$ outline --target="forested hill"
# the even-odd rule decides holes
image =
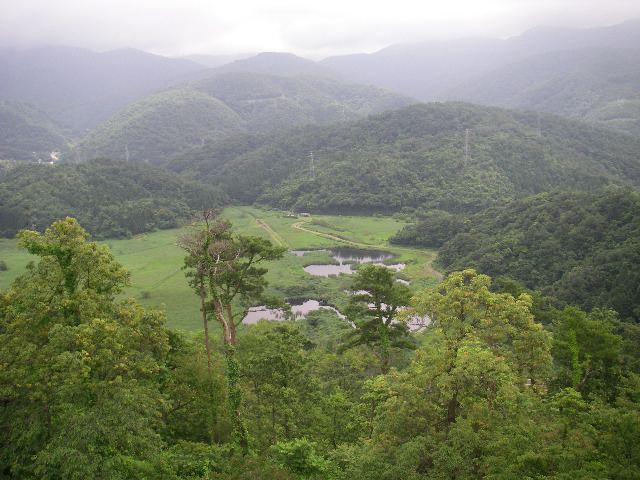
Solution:
[[[457,212],[477,211],[535,193],[556,189],[599,190],[609,185],[638,185],[640,181],[640,139],[551,115],[507,110],[461,103],[432,103],[412,106],[351,122],[319,127],[298,128],[269,137],[235,139],[197,149],[168,164],[169,168],[222,187],[239,202],[259,202],[282,208],[319,212],[393,212],[420,207]]]
[[[407,227],[390,240],[394,243],[439,248],[439,261],[448,272],[463,268],[475,268],[493,277],[508,276],[530,288],[569,304],[578,305],[587,311],[597,307],[613,308],[624,318],[640,319],[640,272],[637,267],[640,263],[640,191],[636,189],[611,189],[599,195],[582,192],[557,192],[540,194],[470,216],[453,215],[442,212],[429,212],[417,224]]]
[[[462,100],[481,104],[542,111],[591,122],[614,129],[640,136],[640,49],[582,49],[542,54],[504,67],[487,74],[472,78],[441,94],[441,98]]]
[[[260,73],[233,72],[215,75],[204,80],[164,91],[130,105],[88,135],[68,157],[75,160],[97,157],[107,157],[162,164],[174,155],[227,136],[255,132],[271,132],[291,126],[334,122],[359,118],[365,115],[413,104],[414,100],[378,87],[346,83],[332,78],[315,75],[282,76]]]
[[[49,161],[51,152],[56,151],[61,151],[67,148],[70,141],[68,137],[68,130],[53,119],[43,111],[23,102],[7,100],[0,100],[0,159],[27,160],[31,161],[39,159]]]
[[[159,228],[170,228],[178,226],[181,220],[191,219],[193,210],[226,203],[228,197],[218,189],[188,180],[158,167],[105,160],[95,160],[86,163],[52,165],[38,164],[22,164],[0,171],[0,237],[13,237],[19,229],[30,228],[43,230],[54,221],[69,216],[77,218],[84,224],[88,232],[97,238],[126,236]]]

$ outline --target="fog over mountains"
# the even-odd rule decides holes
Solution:
[[[543,111],[590,122],[635,135],[640,134],[640,20],[635,19],[614,26],[585,29],[538,27],[510,39],[474,38],[413,44],[397,44],[371,54],[336,56],[319,61],[308,60],[288,53],[266,52],[255,55],[204,56],[198,55],[181,58],[168,58],[131,49],[123,49],[100,53],[73,47],[54,46],[25,49],[0,49],[0,100],[14,102],[0,109],[0,123],[14,126],[0,133],[0,157],[31,159],[34,152],[65,150],[89,132],[108,120],[113,124],[121,110],[170,87],[184,88],[204,79],[216,83],[212,78],[225,74],[257,74],[283,77],[314,76],[315,85],[302,94],[298,87],[295,119],[290,109],[282,108],[269,121],[273,129],[289,125],[342,120],[422,101],[462,100],[482,104]],[[273,94],[273,87],[257,86],[254,76],[252,82],[237,81],[245,102],[273,103],[274,97],[293,98],[285,89]],[[230,128],[225,116],[226,126],[202,125],[205,130],[238,133],[256,130],[250,127]],[[356,83],[379,87],[374,96],[371,87],[365,96],[370,105],[362,104],[363,89],[356,95]],[[118,151],[124,152],[127,141],[110,135],[112,144],[119,144]],[[397,94],[405,95],[406,100],[384,104],[386,100]],[[324,83],[324,100],[320,101],[317,93],[310,93]],[[160,109],[169,112],[163,122],[171,124],[171,104]],[[329,83],[334,90],[340,84],[341,94],[326,94]],[[198,133],[199,142],[220,137]],[[328,115],[326,110],[333,103],[340,114]],[[250,121],[241,114],[238,125]],[[273,78],[266,83],[284,82]],[[67,125],[54,130],[52,125]],[[16,124],[23,125],[16,134]],[[17,102],[28,104],[19,108]]]

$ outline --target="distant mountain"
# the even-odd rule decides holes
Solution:
[[[640,136],[640,49],[579,49],[541,54],[496,70],[490,73],[472,78],[443,93],[442,98],[461,100],[475,103],[521,109],[544,111],[591,122]]]
[[[50,161],[51,152],[58,152],[66,150],[70,142],[67,130],[41,110],[23,102],[6,100],[0,100],[0,159],[22,160],[33,161],[39,159]]]
[[[414,100],[378,87],[349,84],[325,77],[305,75],[288,77],[268,74],[234,72],[215,75],[198,82],[165,91],[131,105],[85,137],[68,157],[84,159],[106,156],[113,158],[164,163],[172,156],[226,136],[247,133],[265,133],[292,126],[342,121],[412,104]]]
[[[238,60],[243,60],[256,55],[252,53],[246,53],[248,54],[225,55],[214,55],[196,54],[186,55],[181,58],[195,62],[207,68],[214,68],[234,62]]]
[[[438,209],[453,212],[473,212],[535,193],[557,189],[597,191],[611,185],[640,185],[640,139],[552,115],[513,111],[461,103],[435,103],[417,105],[342,124],[299,128],[260,138],[252,137],[228,139],[194,150],[169,163],[168,168],[221,187],[238,202],[259,202],[280,208],[323,213],[355,213],[394,212],[415,208]]]
[[[584,29],[571,28],[539,27],[507,40],[475,38],[438,42],[429,42],[418,44],[394,45],[373,54],[362,54],[331,57],[319,63],[343,74],[354,81],[374,84],[424,100],[433,100],[442,98],[439,93],[465,80],[540,53],[580,48],[640,48],[640,20],[633,20],[615,26]]]
[[[130,103],[185,79],[189,76],[205,69],[202,65],[183,59],[171,59],[131,49],[126,49],[100,53],[72,47],[40,47],[26,50],[14,49],[0,49],[0,99],[18,100],[30,103],[43,110],[55,118],[79,129],[93,128]]]
[[[312,74],[325,76],[340,79],[344,79],[344,75],[318,63],[289,53],[264,52],[246,59],[238,60],[219,67],[214,70],[216,73],[237,72],[250,72],[271,74],[288,76],[302,74]]]

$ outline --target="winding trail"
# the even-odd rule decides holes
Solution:
[[[301,221],[291,224],[292,228],[308,233],[352,246],[357,247],[390,251],[403,252],[401,251],[423,254],[428,253],[431,258],[423,264],[424,271],[427,275],[437,277],[440,282],[443,280],[443,274],[432,267],[432,264],[437,257],[436,253],[411,248],[390,246],[386,244],[379,245],[362,243],[348,240],[336,235],[316,231],[306,227],[308,221]],[[258,218],[249,212],[236,207],[233,207],[252,217],[260,227],[263,228],[274,242],[281,246],[290,247],[282,238],[268,223],[263,220]]]

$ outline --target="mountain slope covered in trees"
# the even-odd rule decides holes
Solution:
[[[213,76],[192,84],[168,90],[142,100],[128,107],[86,137],[68,157],[85,159],[104,156],[135,161],[147,161],[158,164],[166,162],[170,157],[225,136],[253,132],[264,133],[295,125],[337,122],[416,103],[407,97],[373,86],[349,84],[331,78],[305,75],[290,77],[256,73],[232,72]]]
[[[55,220],[71,216],[81,219],[91,234],[99,238],[108,237],[118,237],[150,231],[156,228],[170,228],[178,226],[180,221],[190,219],[194,209],[208,208],[212,205],[226,203],[227,196],[217,189],[184,178],[156,167],[106,160],[96,160],[84,163],[56,165],[21,164],[0,173],[0,236],[13,237],[20,228],[44,228]]]
[[[539,192],[565,188],[595,191],[610,185],[637,185],[640,181],[640,163],[637,157],[640,139],[549,115],[505,110],[459,103],[417,105],[356,121],[331,126],[299,128],[268,137],[248,137],[221,142],[195,150],[168,164],[169,168],[222,187],[238,202],[259,202],[282,208],[319,212],[397,212],[407,208],[439,209],[454,212],[471,212]]]
[[[640,262],[640,189],[612,189],[600,194],[581,192],[556,192],[539,194],[469,216],[453,215],[442,212],[430,212],[414,225],[406,227],[390,240],[394,243],[439,248],[439,262],[448,272],[464,268],[474,268],[494,277],[506,276],[516,280],[527,287],[565,303],[579,306],[587,311],[597,307],[614,309],[624,318],[640,319],[640,277],[637,267]]]
[[[51,152],[58,152],[67,148],[70,141],[68,137],[68,130],[53,119],[43,111],[23,102],[8,100],[0,101],[0,159],[25,160],[32,160],[41,159],[49,161]]]
[[[542,54],[504,67],[485,75],[472,78],[441,94],[441,98],[461,100],[475,103],[527,110],[538,110],[586,121],[640,136],[640,53],[640,49],[582,49]]]
[[[71,160],[83,160],[101,157],[140,162],[163,163],[166,159],[179,152],[191,149],[222,137],[244,131],[244,121],[232,110],[220,101],[201,92],[188,89],[173,89],[150,96],[131,105],[90,133],[65,156]]]

